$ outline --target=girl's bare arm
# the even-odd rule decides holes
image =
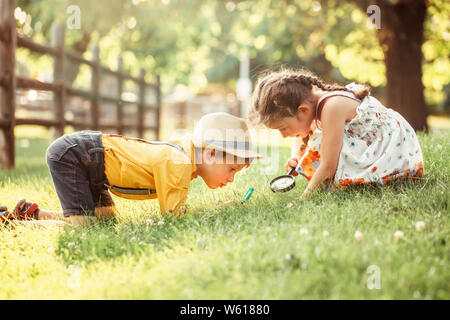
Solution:
[[[326,180],[333,177],[337,169],[340,153],[342,146],[345,124],[346,119],[351,109],[348,105],[343,105],[342,100],[330,98],[325,104],[323,108],[321,117],[322,131],[322,138],[320,150],[320,164],[318,168],[315,172],[302,196],[307,196],[311,191]]]

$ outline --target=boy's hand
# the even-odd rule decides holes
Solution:
[[[286,172],[289,172],[294,166],[294,168],[297,167],[299,159],[297,158],[299,157],[293,157],[289,159],[288,159],[285,165]],[[292,174],[292,176],[297,176],[298,174],[295,170]]]

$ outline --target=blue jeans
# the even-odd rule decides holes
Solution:
[[[95,208],[99,207],[114,206],[114,202],[109,193],[105,184],[109,184],[105,174],[104,155],[104,151],[101,137],[102,133],[95,131],[83,131],[65,135],[57,139],[48,147],[46,155],[47,162],[54,185],[62,207],[64,216],[67,217],[71,215],[87,215],[91,216],[95,215]]]

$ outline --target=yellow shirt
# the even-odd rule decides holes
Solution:
[[[183,148],[184,153],[175,147],[157,142],[152,142],[115,135],[106,135],[101,136],[105,155],[105,173],[109,183],[111,193],[124,198],[138,200],[157,198],[163,215],[170,210],[177,217],[180,213],[180,209],[185,203],[191,180],[197,177],[194,156],[194,145],[190,139],[184,139],[170,142],[174,143]],[[123,194],[114,187],[133,189],[147,189],[152,191],[145,194]]]

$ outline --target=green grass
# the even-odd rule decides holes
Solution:
[[[335,299],[450,299],[449,244],[449,223],[450,131],[442,130],[427,136],[419,135],[425,159],[426,177],[419,182],[399,181],[383,187],[369,186],[330,193],[315,193],[309,201],[298,198],[308,182],[299,176],[294,190],[284,194],[272,194],[267,184],[276,174],[264,175],[262,161],[239,173],[234,184],[220,190],[209,190],[200,179],[193,180],[188,202],[196,213],[179,220],[165,218],[162,226],[147,226],[146,219],[160,220],[157,201],[130,201],[114,197],[121,215],[116,223],[100,222],[91,227],[41,228],[21,225],[15,229],[0,228],[0,299]],[[44,136],[37,138],[17,137],[17,170],[0,172],[0,203],[12,207],[20,196],[38,202],[42,208],[59,210],[60,206],[43,157],[50,140]],[[217,201],[235,198],[240,200],[250,186],[256,187],[253,196],[246,204],[228,208],[216,208]],[[371,290],[366,287],[370,275],[367,270],[370,265],[379,266],[381,288]],[[288,147],[280,147],[279,173],[282,173],[282,164],[289,153]],[[419,233],[415,227],[417,220],[426,222],[426,229]],[[393,237],[396,230],[404,232],[404,239],[397,243]],[[358,229],[363,235],[363,241],[357,241],[354,235]],[[300,235],[301,228],[309,230],[307,235]],[[326,229],[329,237],[322,236]]]

